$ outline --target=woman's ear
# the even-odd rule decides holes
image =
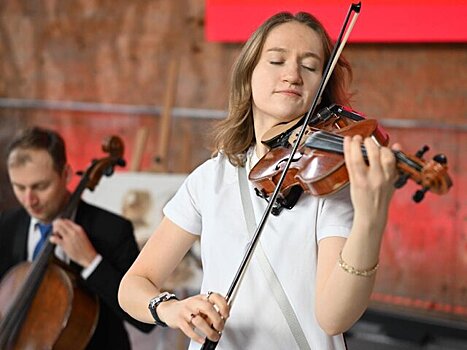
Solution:
[[[63,176],[64,176],[66,180],[66,184],[69,184],[71,182],[73,174],[72,171],[71,166],[68,164],[67,163],[64,169],[64,173]]]

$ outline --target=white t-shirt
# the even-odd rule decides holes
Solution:
[[[292,210],[284,209],[279,216],[270,216],[262,233],[261,244],[290,301],[312,350],[341,350],[345,348],[342,335],[331,337],[322,331],[315,318],[314,310],[317,251],[317,243],[320,239],[331,236],[348,237],[353,219],[353,212],[348,189],[344,189],[323,199],[303,194]],[[223,154],[207,161],[190,174],[171,201],[164,207],[164,213],[171,221],[192,234],[200,235],[203,278],[201,294],[211,290],[226,295],[246,250],[250,238],[243,212],[237,170]],[[277,350],[298,348],[287,323],[272,293],[257,259],[253,256],[232,304],[230,315],[216,350],[242,349],[247,350]],[[260,221],[267,204],[265,200],[256,196],[253,184],[249,184],[256,222]],[[189,350],[200,349],[199,343],[191,342]]]

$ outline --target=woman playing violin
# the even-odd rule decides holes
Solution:
[[[329,58],[332,47],[330,39],[322,25],[312,15],[280,13],[270,18],[253,34],[245,45],[233,69],[229,103],[229,116],[216,127],[214,138],[217,155],[194,170],[164,209],[165,217],[121,282],[119,293],[120,304],[130,315],[144,322],[160,324],[179,329],[192,339],[190,349],[198,349],[206,338],[219,342],[217,349],[297,349],[297,343],[275,298],[255,255],[244,275],[233,305],[228,304],[224,297],[250,239],[242,208],[238,168],[249,170],[269,149],[259,141],[264,133],[277,124],[287,122],[303,115],[309,108],[321,81],[324,67]],[[396,174],[395,159],[390,149],[378,146],[369,138],[345,137],[344,145],[345,159],[351,186],[322,198],[309,195],[302,196],[294,207],[270,218],[261,237],[261,245],[294,311],[311,349],[345,349],[342,333],[357,321],[367,307],[374,283],[382,237]],[[204,273],[200,294],[181,300],[168,296],[157,298],[162,291],[161,286],[199,236]],[[321,100],[322,108],[332,103],[347,104],[346,86],[350,80],[351,68],[341,56]],[[260,219],[268,203],[255,194],[254,187],[250,182],[249,190],[256,222]],[[368,161],[364,160],[361,150],[362,141],[367,149]]]

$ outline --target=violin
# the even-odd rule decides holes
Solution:
[[[381,146],[387,146],[389,142],[389,136],[374,119],[366,119],[363,115],[348,108],[337,105],[333,105],[319,112],[313,120],[315,125],[307,124],[305,134],[306,138],[298,148],[292,160],[288,171],[282,184],[276,209],[272,214],[279,212],[281,207],[291,209],[298,199],[297,194],[303,192],[317,196],[324,196],[338,191],[348,184],[349,179],[343,155],[343,140],[345,136],[360,135],[364,138],[371,137]],[[413,200],[418,203],[424,198],[425,193],[429,191],[439,195],[447,193],[452,183],[447,171],[447,157],[442,154],[435,155],[432,160],[426,161],[422,158],[423,154],[429,150],[428,145],[424,147],[414,155],[408,155],[401,151],[393,151],[396,158],[396,165],[399,172],[399,178],[395,184],[396,188],[401,188],[410,178],[422,187],[413,195]],[[281,125],[267,132],[263,138],[262,142],[271,148],[250,171],[249,178],[254,184],[258,195],[267,199],[273,192],[288,160],[292,144],[295,140],[297,126],[293,121],[285,125]],[[367,157],[365,148],[362,144],[363,157]]]
[[[84,349],[89,341],[96,327],[99,313],[99,304],[96,295],[92,294],[80,285],[78,276],[66,265],[53,256],[55,245],[47,239],[47,243],[34,261],[20,263],[9,270],[0,283],[0,349]],[[86,188],[93,190],[103,175],[111,176],[116,165],[122,166],[126,163],[122,160],[123,150],[123,143],[120,138],[113,136],[103,141],[102,150],[110,155],[98,160],[93,160],[86,172],[81,173],[82,177],[66,206],[58,217],[65,218],[71,218],[77,207],[82,193]]]

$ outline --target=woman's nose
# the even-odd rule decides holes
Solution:
[[[289,63],[284,66],[283,80],[291,84],[301,84],[302,82],[302,78],[299,65],[294,63]]]

